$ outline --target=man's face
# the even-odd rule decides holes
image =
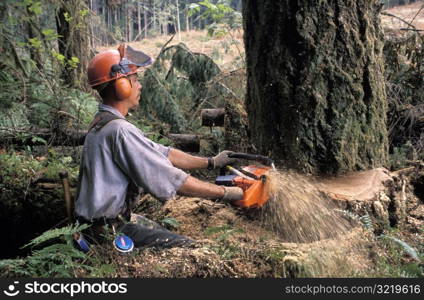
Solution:
[[[128,99],[129,108],[134,108],[138,106],[139,104],[141,93],[142,86],[138,80],[137,74],[133,74],[128,77],[131,82],[132,86],[132,89],[130,97]]]

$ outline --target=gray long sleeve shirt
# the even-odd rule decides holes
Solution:
[[[119,111],[107,105],[99,104],[99,112],[108,111],[122,118],[111,121],[98,131],[92,130],[87,134],[83,149],[80,171],[80,180],[78,188],[78,195],[75,207],[75,214],[88,220],[101,217],[114,218],[124,209],[127,190],[131,182],[160,199],[165,200],[175,197],[177,191],[183,184],[189,175],[183,171],[173,166],[167,157],[169,152],[170,148],[156,143],[146,138],[140,130],[126,120]]]

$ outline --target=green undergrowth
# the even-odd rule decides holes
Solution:
[[[397,227],[387,227],[379,235],[374,235],[376,224],[371,220],[370,216],[366,214],[360,217],[355,214],[350,213],[350,217],[357,219],[365,230],[369,231],[373,235],[372,242],[372,247],[369,251],[375,266],[365,273],[352,273],[356,277],[381,277],[424,278],[424,244],[418,241],[406,241],[407,235],[403,235],[407,228]],[[424,236],[424,226],[419,229],[417,236]]]
[[[20,190],[24,188],[38,180],[46,180],[51,181],[58,180],[58,173],[65,170],[68,171],[71,181],[75,182],[78,175],[78,163],[70,156],[64,156],[59,153],[60,150],[50,149],[46,155],[35,157],[31,152],[15,151],[9,151],[0,155],[0,171],[1,177],[0,186],[4,189],[12,189]],[[0,197],[6,199],[10,196],[3,193]]]
[[[308,252],[306,257],[297,256],[297,251],[289,250],[282,244],[268,243],[270,237],[264,238],[248,245],[242,243],[245,230],[231,225],[214,226],[205,228],[203,232],[206,237],[213,240],[204,246],[218,255],[210,263],[234,266],[242,264],[246,268],[252,268],[248,276],[277,278],[286,277],[383,277],[421,278],[424,276],[423,269],[424,248],[403,241],[402,230],[398,229],[387,230],[383,235],[373,236],[373,226],[368,215],[358,216],[351,214],[357,218],[364,229],[370,233],[367,250],[371,259],[366,269],[356,270],[344,261],[346,257],[318,249]],[[154,261],[163,261],[162,256],[170,258],[170,253],[178,254],[178,264],[195,264],[198,268],[207,270],[212,267],[198,256],[198,249],[182,249],[169,252],[165,249],[161,250],[137,249],[128,255],[119,255],[108,242],[107,245],[92,245],[90,252],[86,254],[75,249],[72,243],[72,235],[85,228],[71,225],[47,231],[32,240],[24,247],[31,249],[31,253],[23,258],[0,260],[0,269],[3,277],[110,277],[123,276],[123,271],[128,276],[143,276],[143,274],[157,274],[151,269],[156,267]],[[170,276],[185,277],[184,271],[177,266],[173,269],[172,262],[166,262],[163,268],[159,265],[161,272]],[[164,218],[161,223],[169,226],[169,230],[178,229],[179,225],[174,218]],[[149,255],[148,259],[142,255]],[[181,251],[187,254],[181,255]]]
[[[28,250],[18,248],[31,239],[64,220],[65,214],[63,191],[58,174],[62,171],[67,171],[69,175],[69,180],[72,188],[76,185],[78,170],[77,162],[70,156],[66,156],[57,150],[50,149],[46,155],[40,156],[35,156],[30,152],[22,152],[8,151],[0,154],[0,225],[3,230],[2,236],[8,241],[9,247],[1,248],[0,257],[12,257],[27,254]]]
[[[376,242],[382,255],[378,255],[375,259],[375,268],[369,273],[367,277],[381,277],[424,278],[424,252],[419,253],[413,248],[402,240],[389,238],[381,238]]]
[[[234,228],[228,225],[224,225],[226,226],[210,227],[205,230],[205,235],[213,237],[216,242],[217,243],[210,247],[213,251],[217,253],[221,258],[225,260],[232,259],[236,254],[240,252],[239,247],[235,243],[230,241],[229,239],[232,235],[237,234],[244,233],[244,230],[240,228]]]
[[[88,256],[74,247],[73,242],[72,235],[88,227],[87,225],[77,226],[69,226],[48,231],[39,236],[23,247],[32,247],[34,249],[30,255],[23,259],[11,259],[0,261],[0,268],[6,276],[15,277],[75,277],[77,269],[94,270],[92,266],[82,262],[88,259]],[[47,246],[39,247],[45,245],[50,242]]]
[[[389,108],[388,111],[388,122],[390,161],[388,166],[392,169],[398,169],[406,167],[415,161],[424,159],[424,146],[423,123],[422,118],[424,110],[424,78],[423,74],[424,66],[424,37],[418,33],[410,32],[405,32],[401,33],[387,31],[384,49],[385,63],[386,90]]]

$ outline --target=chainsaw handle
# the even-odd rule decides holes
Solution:
[[[258,161],[264,164],[264,165],[271,166],[273,163],[273,161],[269,158],[265,156],[261,155],[252,154],[242,153],[232,153],[228,155],[228,157],[233,158],[244,159]]]

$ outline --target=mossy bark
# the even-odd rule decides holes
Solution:
[[[89,88],[85,83],[86,69],[91,54],[89,29],[87,16],[82,13],[83,11],[88,9],[86,3],[82,0],[71,0],[61,2],[56,15],[56,23],[57,33],[59,34],[58,41],[58,45],[59,53],[63,55],[66,63],[62,69],[61,76],[65,83],[71,86],[84,88],[88,90]],[[73,66],[71,62],[73,58],[77,58],[78,62]]]
[[[286,162],[288,166],[307,172],[320,173],[333,173],[377,167],[385,164],[387,157],[387,142],[386,115],[387,105],[383,73],[383,36],[379,18],[380,4],[375,0],[326,0],[318,1],[296,0],[263,1],[245,0],[243,8],[247,69],[247,94],[246,103],[249,116],[250,138],[261,153]]]

